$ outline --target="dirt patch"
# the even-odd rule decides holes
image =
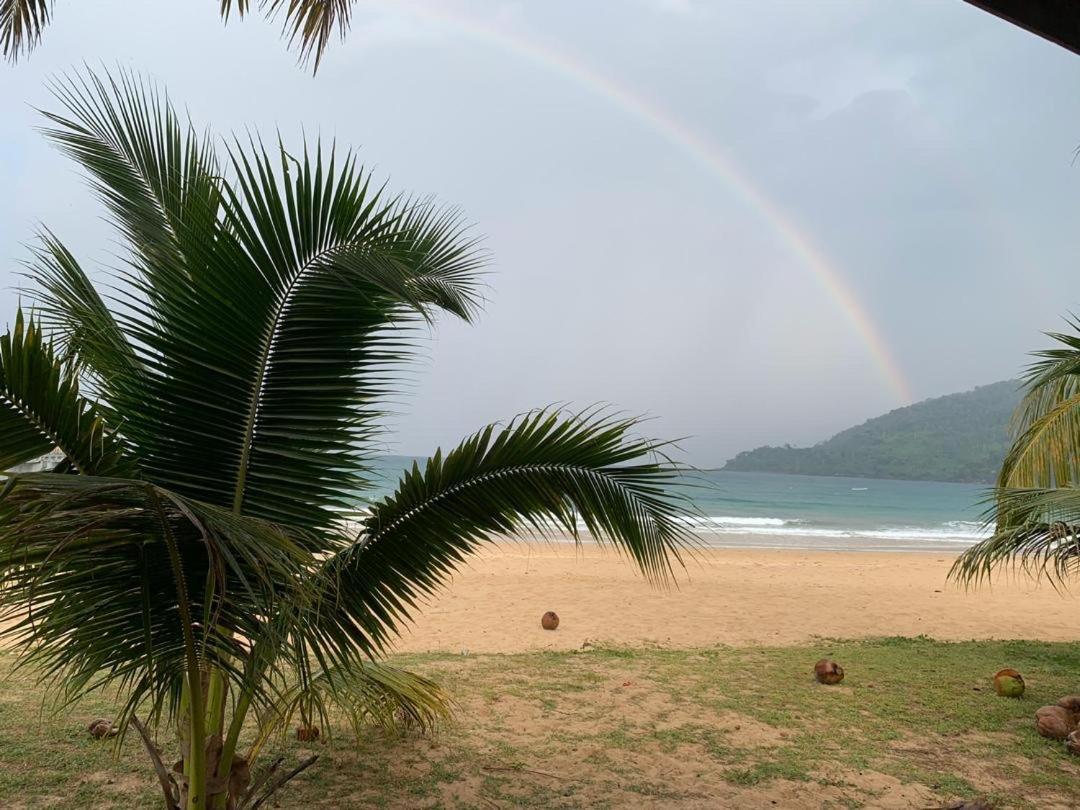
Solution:
[[[715,727],[729,735],[731,744],[741,747],[759,748],[776,746],[782,738],[782,732],[775,727],[759,721],[746,715],[733,712],[724,712],[717,716],[715,723]]]
[[[117,771],[95,771],[83,778],[82,782],[105,788],[110,792],[125,796],[137,795],[140,790],[145,786],[145,779]]]
[[[886,810],[904,810],[915,807],[932,807],[940,805],[940,796],[935,796],[935,792],[926,786],[915,783],[904,783],[896,777],[872,771],[848,772],[840,772],[839,777],[845,784],[856,791],[864,794],[866,806]]]

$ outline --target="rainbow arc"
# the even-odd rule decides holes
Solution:
[[[594,94],[657,134],[723,183],[727,189],[770,228],[787,251],[805,267],[843,315],[870,355],[883,382],[903,405],[913,401],[911,387],[884,338],[854,291],[841,273],[793,218],[756,186],[751,177],[720,148],[658,104],[575,57],[529,38],[462,15],[409,5],[402,8],[406,13],[446,27],[465,36],[487,43]]]

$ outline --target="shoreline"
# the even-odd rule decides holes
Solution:
[[[726,532],[721,534],[705,533],[696,536],[702,540],[699,549],[714,550],[783,551],[853,553],[904,554],[909,553],[948,554],[956,557],[979,540],[950,540],[895,536],[891,538],[869,538],[861,535],[851,536],[828,534],[820,536],[801,534],[778,534]],[[559,538],[556,542],[573,544],[572,538]],[[589,545],[595,545],[595,541],[588,539]]]
[[[392,650],[396,652],[512,653],[525,651],[578,649],[587,643],[689,647],[761,645],[784,646],[826,639],[925,635],[940,640],[1011,639],[1066,641],[1077,639],[1075,596],[1055,591],[1048,582],[999,574],[990,584],[969,590],[945,579],[958,551],[813,551],[792,549],[700,548],[684,556],[685,568],[677,568],[674,586],[666,589],[649,585],[633,565],[614,550],[590,544],[501,542],[472,557],[435,597],[425,602]],[[557,631],[542,631],[538,620],[547,609],[556,611],[562,620]]]

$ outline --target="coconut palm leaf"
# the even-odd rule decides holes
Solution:
[[[316,71],[326,47],[335,31],[343,38],[348,29],[354,0],[258,0],[257,5],[270,20],[283,16],[283,33],[287,35],[290,46],[298,45],[301,61],[313,60]],[[247,13],[252,5],[251,0],[221,0],[222,16],[227,20],[233,10],[241,17]]]
[[[1080,451],[1080,387],[1073,393],[1068,393],[1069,389],[1075,387],[1075,381],[1064,381],[1055,387],[1055,400],[1050,402],[1043,391],[1021,403],[1022,413],[1020,421],[1022,430],[1008,453],[999,476],[999,484],[1004,487],[1045,487],[1057,484],[1070,485],[1080,483],[1080,469],[1077,465]]]
[[[245,677],[236,662],[243,659],[248,644],[237,639],[265,638],[272,631],[263,618],[275,614],[280,603],[301,604],[304,585],[299,578],[311,556],[310,538],[291,530],[187,499],[156,486],[131,479],[37,474],[12,476],[0,497],[0,616],[11,620],[3,635],[23,649],[25,663],[35,664],[49,681],[63,685],[65,698],[73,699],[93,689],[118,682],[130,690],[129,711],[146,698],[158,709],[165,703],[175,706],[190,654],[201,666],[215,666],[240,685]]]
[[[35,314],[56,345],[59,355],[78,361],[99,391],[110,382],[127,378],[139,372],[136,353],[111,312],[78,261],[54,234],[46,229],[40,235],[39,243],[27,265],[30,277],[37,284],[34,293]]]
[[[228,223],[273,290],[255,344],[260,349],[248,376],[235,503],[246,511],[275,519],[327,522],[332,508],[352,505],[341,500],[362,486],[364,451],[383,412],[377,402],[411,352],[411,321],[438,308],[468,320],[477,305],[476,274],[483,260],[453,214],[441,214],[431,205],[385,199],[350,154],[340,158],[333,149],[328,156],[316,145],[314,160],[294,161],[279,144],[277,161],[253,144],[253,155],[232,151],[239,192],[229,200]]]
[[[440,723],[449,719],[453,702],[451,696],[436,682],[411,672],[375,661],[363,661],[345,668],[319,669],[291,685],[278,705],[279,712],[263,725],[262,734],[272,734],[277,728],[287,728],[299,715],[301,722],[331,728],[331,712],[336,711],[346,718],[359,737],[367,727],[376,726],[388,731],[411,729],[423,732],[433,731]]]
[[[1059,346],[1035,354],[1041,359],[1031,366],[1025,378],[1026,393],[1013,418],[1014,441],[1000,471],[987,520],[995,527],[991,536],[968,550],[955,562],[950,575],[965,582],[985,581],[997,567],[1009,565],[1060,584],[1078,571],[1080,531],[1080,337],[1080,321],[1070,321],[1074,333],[1050,333]]]
[[[1041,489],[1008,488],[996,490],[994,512],[997,522],[992,537],[975,545],[958,558],[949,575],[967,583],[987,582],[994,570],[1002,566],[1011,566],[1027,574],[1045,577],[1057,584],[1063,584],[1080,571],[1080,490],[1073,486]]]
[[[137,360],[128,370],[102,369],[104,397],[126,417],[125,434],[137,448],[146,477],[190,497],[279,521],[328,527],[363,482],[363,450],[382,411],[375,405],[396,366],[409,355],[411,333],[402,327],[435,307],[468,318],[477,303],[476,274],[482,260],[455,217],[426,204],[385,198],[353,157],[315,147],[314,160],[295,161],[279,143],[276,160],[257,142],[235,143],[228,152],[236,187],[224,183],[215,157],[190,126],[182,124],[166,97],[131,76],[102,80],[92,76],[56,84],[66,115],[51,115],[50,135],[87,168],[131,249],[130,305],[115,330],[102,365],[119,360],[124,345],[136,346]],[[39,262],[38,279],[55,302],[80,285],[67,258],[51,250],[52,262]]]
[[[348,29],[355,0],[255,0],[220,0],[220,13],[225,22],[233,13],[242,18],[256,5],[268,20],[282,19],[283,35],[288,38],[289,47],[297,46],[301,62],[313,62],[313,68],[317,69],[327,46],[336,31],[343,38]],[[51,21],[53,0],[0,0],[0,52],[13,62],[39,44],[43,30]]]
[[[89,474],[129,474],[134,472],[134,460],[125,446],[107,427],[96,405],[81,396],[76,368],[58,357],[51,345],[45,342],[40,328],[32,321],[26,321],[21,310],[17,313],[13,329],[0,337],[0,470],[4,470],[47,453],[55,447],[63,452],[67,464],[76,471]]]
[[[325,592],[335,595],[318,631],[343,648],[348,643],[372,654],[384,649],[425,598],[435,593],[465,558],[494,537],[544,536],[560,530],[578,539],[580,523],[599,544],[611,544],[632,558],[651,580],[664,583],[671,574],[670,561],[679,559],[680,550],[694,542],[683,519],[691,507],[669,489],[682,472],[657,454],[663,445],[631,436],[636,421],[591,412],[568,416],[554,410],[539,410],[502,427],[490,426],[470,437],[444,456],[438,453],[421,469],[416,463],[401,480],[394,494],[373,506],[355,542],[335,554],[327,563]]]
[[[1037,488],[1080,484],[1080,348],[1080,324],[1072,322],[1075,334],[1053,333],[1048,335],[1059,343],[1060,347],[1036,353],[1042,359],[1031,366],[1025,379],[1027,392],[1016,412],[1013,422],[1015,441],[1003,464],[998,484],[1002,487]]]
[[[14,63],[19,55],[30,50],[39,42],[43,29],[50,21],[53,0],[0,0],[0,51]]]
[[[42,133],[87,170],[93,186],[125,240],[140,274],[147,278],[147,292],[157,292],[158,274],[165,274],[164,282],[201,256],[202,239],[212,235],[220,206],[220,170],[208,136],[199,134],[177,114],[167,96],[154,85],[129,72],[95,74],[89,71],[63,77],[52,82],[51,91],[61,107],[60,112],[42,111],[49,124]]]

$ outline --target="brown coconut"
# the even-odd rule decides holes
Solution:
[[[315,742],[319,737],[321,732],[319,728],[315,726],[300,725],[296,727],[296,739],[302,742]]]
[[[103,718],[99,718],[92,721],[87,727],[90,734],[96,739],[100,739],[114,736],[119,733],[119,729],[115,727],[111,721]]]
[[[844,678],[844,671],[842,667],[830,659],[821,659],[815,665],[814,670],[814,674],[817,681],[823,684],[832,685],[840,683]]]
[[[1077,727],[1077,715],[1062,706],[1042,706],[1035,714],[1037,732],[1041,735],[1050,739],[1065,740]]]
[[[1080,715],[1080,696],[1076,695],[1062,697],[1056,704],[1057,705],[1063,707],[1075,714]]]
[[[1080,756],[1080,730],[1073,730],[1066,738],[1066,749],[1071,754]]]
[[[249,763],[246,758],[236,756],[231,767],[229,781],[229,791],[232,796],[243,796],[246,794],[251,782],[251,775]]]
[[[552,631],[556,629],[560,622],[559,616],[554,611],[547,611],[542,615],[541,624],[543,629]]]

